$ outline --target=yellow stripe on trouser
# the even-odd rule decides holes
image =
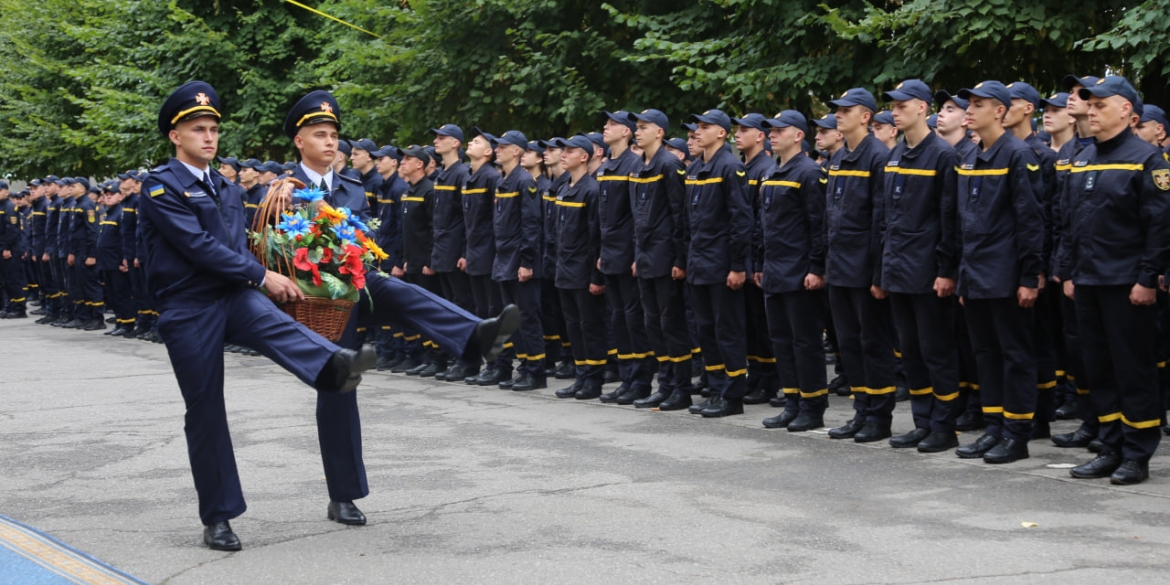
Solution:
[[[796,394],[800,393],[799,388],[783,388],[781,393],[788,395]]]
[[[909,392],[912,396],[922,396],[929,395],[933,393],[933,387],[927,387],[922,389],[910,389]]]
[[[940,395],[936,393],[933,395],[936,399],[944,402],[948,402],[954,400],[960,396],[960,392],[955,392],[953,393],[944,395]]]
[[[890,387],[878,388],[868,388],[867,393],[871,395],[882,395],[892,393],[896,391],[896,386],[888,386]]]
[[[802,399],[810,399],[820,397],[828,394],[828,389],[826,388],[809,393],[801,392],[799,394]],[[787,395],[787,390],[785,392]]]

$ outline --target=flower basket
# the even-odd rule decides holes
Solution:
[[[339,339],[348,320],[352,307],[365,287],[366,263],[386,258],[381,249],[366,235],[372,230],[347,208],[332,208],[323,199],[324,193],[315,189],[306,189],[297,179],[288,178],[273,182],[257,213],[251,231],[251,250],[267,269],[295,280],[305,296],[305,300],[284,303],[281,308],[299,322],[326,338],[335,341]]]

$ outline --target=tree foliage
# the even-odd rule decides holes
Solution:
[[[534,139],[598,128],[601,110],[659,108],[681,123],[686,114],[718,106],[733,114],[794,108],[819,116],[827,99],[857,85],[878,93],[911,76],[952,91],[985,79],[1028,80],[1043,91],[1056,89],[1063,75],[1116,72],[1128,75],[1151,102],[1165,103],[1170,37],[1164,33],[1170,0],[1034,0],[1025,4],[1006,0],[610,0],[602,3],[553,0],[309,0],[304,3],[374,33],[366,34],[285,2],[251,0],[0,0],[5,25],[0,35],[0,175],[102,174],[161,161],[172,148],[155,130],[156,109],[170,90],[188,80],[202,78],[218,88],[225,112],[220,151],[233,155],[287,160],[295,153],[281,131],[284,113],[299,96],[316,87],[334,91],[344,112],[343,136],[403,144],[428,142],[427,129],[448,121],[497,133],[518,128]]]

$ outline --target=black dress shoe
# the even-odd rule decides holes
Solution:
[[[823,416],[816,416],[802,413],[794,420],[788,424],[787,429],[790,432],[804,432],[819,428],[824,426],[823,420]]]
[[[571,379],[575,377],[575,366],[573,362],[569,361],[562,361],[557,365],[554,377],[557,379]]]
[[[635,400],[632,404],[637,408],[654,408],[658,407],[672,395],[670,393],[660,390],[646,397]]]
[[[478,339],[480,353],[486,363],[495,359],[503,349],[504,345],[517,329],[520,322],[520,309],[515,305],[509,303],[497,317],[484,320],[477,324],[474,333],[474,339]]]
[[[894,448],[910,448],[915,447],[930,434],[930,430],[925,428],[915,428],[917,429],[903,435],[891,438],[889,442],[890,446]]]
[[[506,390],[511,390],[517,380],[510,377],[510,375],[506,378],[501,380],[497,385],[498,388]]]
[[[1071,477],[1081,479],[1091,479],[1109,477],[1121,466],[1123,461],[1121,455],[1112,450],[1106,450],[1096,456],[1093,460],[1078,466],[1074,467],[1069,470]]]
[[[613,403],[625,392],[630,388],[624,383],[611,392],[602,394],[599,399],[601,403]]]
[[[505,379],[510,379],[510,372],[504,373],[492,363],[469,382],[465,381],[470,384],[481,386],[495,386]]]
[[[417,374],[419,378],[424,378],[433,377],[442,371],[445,371],[445,366],[435,363],[427,365],[419,370]],[[413,375],[409,370],[406,375]]]
[[[407,370],[403,373],[409,376],[418,376],[422,372],[426,370],[432,365],[424,362],[423,363],[419,363],[413,368]]]
[[[688,407],[688,411],[692,414],[700,414],[702,410],[706,408],[716,399],[715,396],[701,402],[692,405]]]
[[[364,347],[358,351],[347,349],[340,349],[332,355],[329,361],[319,374],[314,386],[321,392],[328,392],[345,393],[354,390],[361,381],[362,373],[372,368],[376,362],[377,357],[374,348]]]
[[[720,398],[718,403],[713,403],[699,413],[705,418],[717,418],[734,415],[744,414],[742,398],[736,398],[726,399]]]
[[[1055,412],[1055,418],[1058,420],[1073,420],[1078,418],[1078,398],[1074,396],[1070,396]]]
[[[981,412],[976,412],[968,411],[959,416],[956,420],[956,430],[967,432],[984,429],[987,425]]]
[[[984,454],[983,459],[985,463],[992,464],[1005,464],[1020,460],[1029,458],[1029,454],[1026,441],[1018,440],[1007,438],[1003,438],[998,444]]]
[[[1123,461],[1121,465],[1110,477],[1110,483],[1116,485],[1132,485],[1137,484],[1149,479],[1149,471],[1148,462],[1144,462],[1128,459]]]
[[[3,319],[23,319],[27,318],[27,313],[23,310],[19,310],[6,313]]]
[[[600,385],[594,384],[582,386],[575,394],[574,398],[578,400],[589,400],[596,399],[601,396],[602,390]]]
[[[401,362],[401,358],[386,356],[388,357],[379,357],[375,366],[376,370],[381,371],[390,370]]]
[[[419,362],[408,356],[402,359],[395,365],[391,367],[391,372],[400,374],[416,368],[419,366]]]
[[[1087,450],[1093,453],[1100,453],[1105,450],[1105,446],[1103,442],[1099,439],[1092,439],[1087,446]]]
[[[557,398],[567,399],[575,397],[576,393],[581,387],[579,384],[575,383],[567,387],[559,389],[554,393]]]
[[[35,315],[46,315],[48,310],[42,307],[43,308],[38,308],[29,312],[30,314]]]
[[[781,408],[786,406],[788,400],[786,395],[782,394],[778,394],[777,396],[770,398],[768,402],[770,406],[777,408]]]
[[[911,395],[907,386],[900,384],[896,386],[895,393],[895,402],[904,402],[910,400]]]
[[[953,431],[949,432],[932,432],[918,443],[917,450],[921,453],[935,453],[949,450],[958,447],[959,443],[957,435]]]
[[[854,419],[849,421],[843,426],[830,429],[828,432],[829,437],[835,439],[847,439],[854,438],[856,434],[860,431],[865,421],[858,419]]]
[[[761,422],[765,428],[773,429],[786,428],[799,416],[799,412],[790,410],[785,410],[777,416],[766,418]]]
[[[542,376],[536,376],[529,374],[527,374],[516,380],[512,386],[511,390],[516,391],[527,391],[546,388],[547,384],[546,379]]]
[[[1095,437],[1095,434],[1091,433],[1083,427],[1079,427],[1075,432],[1053,435],[1051,436],[1051,440],[1057,447],[1066,448],[1086,448]]]
[[[659,411],[673,411],[691,408],[693,403],[689,390],[675,390],[669,397],[658,405]]]
[[[892,435],[889,423],[883,423],[875,421],[866,421],[854,437],[855,443],[867,443],[879,441],[888,438]]]
[[[79,328],[85,331],[94,331],[108,329],[106,324],[100,317],[86,322]]]
[[[650,388],[637,389],[628,389],[616,398],[615,403],[619,405],[631,405],[637,400],[645,398],[650,395]]]
[[[46,324],[54,320],[52,317],[46,315],[46,316],[36,320],[35,323],[40,324]]]
[[[63,328],[68,329],[80,329],[86,326],[88,322],[78,319],[74,319],[60,326]]]
[[[240,542],[227,521],[221,521],[205,527],[203,535],[204,542],[211,550],[228,551],[238,551],[242,548]]]
[[[621,382],[618,372],[614,370],[606,369],[603,374],[602,384],[609,384]]]
[[[103,333],[104,336],[121,335],[125,332],[125,327],[119,326],[107,331]]]
[[[750,393],[743,397],[743,403],[746,405],[762,404],[777,396],[778,392],[774,389],[770,390],[761,388]]]
[[[1050,423],[1047,421],[1034,421],[1032,435],[1031,439],[1046,439],[1051,437],[1051,432]]]
[[[969,459],[980,458],[994,447],[1000,442],[999,438],[984,434],[971,444],[960,447],[956,449],[956,455],[960,458]]]
[[[328,519],[342,524],[351,525],[366,525],[366,518],[362,512],[356,507],[352,501],[331,501],[328,506],[327,513]]]

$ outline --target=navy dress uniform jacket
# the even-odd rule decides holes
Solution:
[[[465,234],[465,272],[470,276],[491,276],[495,256],[494,215],[494,200],[500,175],[494,166],[485,163],[469,176],[462,190]]]
[[[664,147],[660,147],[651,159],[630,177],[631,202],[634,220],[635,251],[638,277],[648,279],[670,276],[674,267],[686,270],[689,250],[690,228],[688,219],[685,181],[686,171],[684,164]]]
[[[555,277],[555,286],[560,289],[586,289],[591,284],[601,284],[605,281],[596,266],[601,252],[601,230],[599,216],[599,186],[595,179],[586,174],[575,185],[567,183],[557,196],[557,246],[558,254]]]
[[[493,230],[496,247],[496,253],[492,274],[493,281],[501,282],[518,280],[518,271],[521,266],[533,271],[533,278],[541,278],[542,261],[538,261],[541,237],[541,203],[534,178],[524,169],[518,166],[502,178],[498,184],[494,203]]]
[[[438,272],[456,272],[458,260],[464,255],[466,247],[466,234],[462,190],[470,174],[466,164],[459,161],[449,167],[440,170],[434,183],[433,212],[433,249],[429,267]]]
[[[688,171],[686,182],[689,224],[691,237],[688,256],[687,280],[694,285],[710,285],[726,282],[729,272],[746,272],[753,220],[751,203],[748,199],[746,171],[742,163],[733,155],[729,146],[723,145],[709,161],[697,160]]]
[[[371,212],[364,188],[360,181],[349,175],[334,172],[330,192],[326,194],[325,201],[334,208],[345,207],[364,222],[370,220]],[[295,168],[292,176],[306,185],[313,186],[300,163]]]
[[[904,141],[895,146],[884,169],[885,186],[884,203],[880,207],[879,230],[882,240],[880,287],[890,292],[910,294],[932,294],[935,279],[940,277],[954,279],[958,277],[957,192],[957,168],[959,161],[957,151],[932,131],[912,150]]]
[[[1117,137],[1085,147],[1072,161],[1068,185],[1074,217],[1071,234],[1071,278],[1075,284],[1100,286],[1140,284],[1149,288],[1157,288],[1158,280],[1170,261],[1170,165],[1156,147],[1145,142],[1126,129]]]
[[[599,208],[598,213],[601,229],[601,247],[600,256],[602,273],[615,275],[630,274],[635,256],[635,248],[629,184],[629,177],[642,166],[641,159],[628,148],[616,158],[607,159],[598,170],[596,179],[599,197]],[[564,257],[558,253],[558,258]]]
[[[1043,269],[1043,219],[1039,199],[1034,192],[1034,184],[1028,165],[1037,165],[1038,161],[1029,146],[1007,132],[990,147],[962,160],[958,172],[958,199],[960,223],[961,258],[957,291],[960,296],[976,299],[1014,298],[1019,287],[1037,288],[1039,275]]]
[[[829,160],[826,212],[827,250],[826,268],[827,284],[840,287],[865,288],[880,284],[880,235],[877,222],[884,199],[884,167],[889,158],[889,149],[872,135],[867,135],[853,151],[843,146]]]
[[[826,175],[821,166],[807,156],[800,154],[778,167],[760,182],[757,223],[763,243],[762,255],[754,259],[753,272],[762,272],[762,290],[768,294],[782,293],[804,290],[804,278],[809,274],[823,276],[825,272],[825,236],[824,227]]]

